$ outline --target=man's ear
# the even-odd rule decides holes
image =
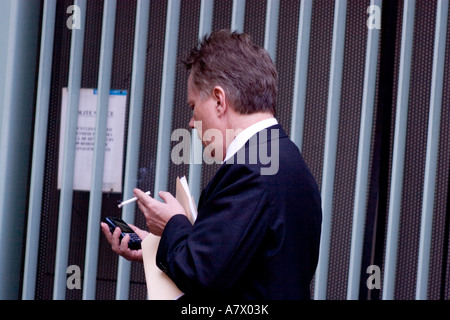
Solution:
[[[227,106],[226,101],[226,96],[225,92],[222,87],[218,86],[215,86],[213,90],[212,95],[216,102],[216,110],[219,117],[223,115],[226,110]]]

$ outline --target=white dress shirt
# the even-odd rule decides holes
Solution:
[[[226,161],[232,157],[238,150],[242,148],[251,137],[260,131],[272,126],[278,124],[278,121],[274,118],[270,118],[258,122],[248,127],[239,133],[235,138],[230,144],[227,149],[225,159],[224,161]]]

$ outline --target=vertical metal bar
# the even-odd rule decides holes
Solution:
[[[202,150],[203,152],[201,141],[198,136],[197,130],[193,127],[191,137],[190,161],[189,172],[189,187],[193,198],[196,203],[198,203],[201,191]],[[212,20],[214,0],[201,0],[200,15],[199,30],[198,34],[200,39],[205,35],[211,32],[212,24]]]
[[[380,30],[376,29],[368,29],[368,34],[366,52],[365,70],[361,116],[358,156],[354,206],[349,270],[347,294],[347,299],[357,300],[359,296],[359,291],[361,267],[363,236],[364,238],[364,225],[366,213],[366,201],[368,185],[368,177],[373,120],[377,67],[379,38]],[[372,0],[371,5],[381,10],[382,0]]]
[[[29,169],[31,157],[32,129],[34,108],[34,94],[38,61],[37,57],[41,8],[41,2],[33,2],[6,0],[0,2],[0,18],[1,24],[0,39],[2,43],[0,50],[0,231],[0,275],[0,299],[18,299],[20,295],[20,288],[23,247],[27,206],[26,196],[29,189]]]
[[[74,4],[80,8],[80,29],[72,28],[71,48],[69,70],[68,99],[66,125],[66,130],[64,138],[64,149],[61,191],[60,196],[58,226],[56,256],[55,269],[55,280],[53,294],[53,299],[65,299],[66,281],[67,275],[66,271],[68,259],[70,239],[70,229],[72,208],[73,192],[73,183],[76,141],[76,134],[78,115],[79,97],[81,82],[82,60],[84,40],[86,5],[86,0],[77,0]]]
[[[133,58],[133,64],[129,115],[124,179],[123,194],[123,198],[126,199],[133,197],[133,190],[136,186],[136,181],[137,177],[142,113],[146,57],[150,0],[138,0],[136,8],[136,19]],[[121,300],[127,299],[129,294],[129,283],[131,267],[131,263],[120,256],[118,267],[118,275],[116,293],[116,299]],[[122,218],[129,223],[134,224],[135,203],[123,207],[122,212]]]
[[[422,212],[418,266],[416,294],[416,299],[420,300],[427,299],[428,280],[429,272],[431,240],[434,203],[439,140],[441,113],[444,67],[447,30],[449,0],[439,0],[437,6],[437,11],[435,35],[432,82],[431,86],[430,109],[428,126],[427,149],[426,158]]]
[[[170,158],[170,147],[171,127],[173,104],[173,100],[175,80],[175,70],[177,50],[180,6],[180,0],[169,0],[168,7],[166,25],[165,43],[161,91],[161,95],[159,117],[158,142],[157,146],[155,184],[154,191],[154,197],[159,199],[158,192],[167,190],[168,171]]]
[[[233,0],[232,12],[231,31],[243,32],[244,30],[245,13],[245,9],[246,1],[244,0]]]
[[[193,127],[191,135],[192,136],[191,143],[190,157],[189,176],[189,187],[190,191],[195,203],[198,203],[200,197],[201,191],[201,179],[203,148],[202,143],[198,136],[198,131]]]
[[[42,200],[46,146],[48,115],[51,77],[53,50],[53,42],[55,21],[56,5],[56,0],[46,0],[44,3],[42,26],[40,56],[36,108],[33,149],[30,188],[25,259],[23,285],[22,300],[32,300],[35,296],[35,291],[39,242],[40,223]]]
[[[199,38],[201,38],[206,34],[211,32],[212,26],[212,18],[213,12],[214,0],[201,0],[200,14],[199,29]]]
[[[291,126],[291,139],[301,151],[302,149],[305,105],[306,95],[309,50],[312,8],[313,0],[302,0],[300,7],[298,32],[296,61],[294,86],[292,119]]]
[[[105,0],[103,10],[102,37],[100,49],[100,56],[98,84],[97,114],[92,169],[92,175],[87,230],[85,262],[83,286],[83,299],[95,299],[99,235],[100,231],[99,226],[101,216],[101,212],[105,150],[105,144],[108,113],[108,107],[110,88],[115,24],[116,8],[117,0]]]
[[[267,3],[265,30],[264,47],[269,53],[274,63],[276,60],[277,38],[278,34],[279,6],[281,2],[278,0],[268,0]]]
[[[314,295],[314,299],[326,299],[328,272],[329,251],[330,247],[331,223],[333,203],[334,183],[339,116],[342,75],[346,19],[347,0],[335,0],[335,6],[334,20],[330,74],[327,119],[325,139],[324,161],[323,166],[323,176],[321,188],[323,217],[322,224],[322,229],[318,267],[316,273]]]
[[[400,64],[395,126],[393,155],[391,185],[389,203],[389,212],[386,249],[385,266],[382,298],[385,300],[390,300],[394,298],[395,275],[396,268],[399,221],[401,207],[405,149],[408,108],[409,90],[414,24],[415,0],[405,0],[404,5],[402,31],[401,49]]]

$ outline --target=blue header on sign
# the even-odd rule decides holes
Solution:
[[[111,89],[110,91],[110,95],[125,95],[126,97],[127,93],[127,90]],[[93,89],[94,96],[95,95],[99,94],[98,93],[98,89]]]

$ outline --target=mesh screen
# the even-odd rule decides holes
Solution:
[[[71,32],[66,26],[66,8],[73,3],[69,1],[58,1],[56,17],[54,51],[47,144],[47,148],[44,184],[38,266],[36,290],[36,299],[52,299],[57,226],[59,207],[59,192],[56,186],[57,178],[59,142],[61,96],[62,87],[67,87],[69,67],[70,43]],[[117,14],[111,88],[130,91],[130,87],[134,28],[134,20],[129,18],[135,16],[135,3],[127,1],[118,1],[117,10],[123,14]],[[85,43],[84,47],[81,88],[97,88],[97,83],[100,46],[103,2],[88,2],[86,13]],[[71,224],[70,245],[68,263],[80,266],[83,273],[89,197],[89,192],[74,191]],[[115,285],[117,269],[117,258],[106,244],[103,238],[99,239],[99,257],[97,291],[96,299],[113,299],[115,295]],[[116,205],[121,198],[121,194],[113,193],[104,193],[102,201],[102,216],[109,215],[120,215]],[[67,290],[66,299],[81,299],[82,290]],[[145,291],[145,285],[141,276],[140,281]],[[128,95],[127,108],[129,103]]]
[[[172,131],[176,129],[189,129],[188,125],[192,115],[192,111],[187,105],[187,81],[188,73],[181,61],[197,43],[199,38],[198,31],[200,8],[200,1],[181,1],[181,10],[178,43],[178,56],[176,72],[173,112],[172,117]],[[169,173],[168,188],[171,193],[175,195],[175,183],[177,176],[182,177],[184,174],[188,179],[189,168],[189,164],[184,164],[176,165],[171,160],[169,167]],[[180,142],[172,142],[171,150],[174,145]]]
[[[355,183],[367,33],[367,11],[370,1],[352,0],[348,2],[343,78],[342,82],[329,270],[327,299],[345,299],[347,287]],[[421,0],[416,2],[416,13],[404,177],[396,281],[395,299],[414,299],[415,292],[428,118],[435,22],[435,1]],[[44,183],[36,292],[36,299],[52,299],[59,202],[59,193],[57,186],[59,139],[62,88],[68,85],[70,46],[70,31],[66,26],[66,9],[73,1],[63,0],[57,2],[54,49]],[[304,130],[303,155],[317,181],[321,186],[333,25],[334,1],[314,1],[312,18]],[[151,0],[150,6],[149,28],[144,97],[137,182],[138,188],[153,190],[154,182],[167,4],[167,0]],[[439,151],[429,287],[429,297],[433,299],[450,298],[450,264],[448,260],[449,217],[450,135],[450,92],[444,90]],[[279,73],[279,92],[277,102],[277,118],[286,131],[290,133],[298,21],[300,0],[285,0],[280,2],[280,11],[276,65]],[[136,7],[136,1],[118,0],[117,8],[111,89],[128,90],[126,124],[128,120]],[[89,1],[87,5],[82,79],[81,88],[97,88],[103,1]],[[83,272],[89,198],[89,192],[74,191],[68,264],[80,265]],[[115,299],[117,272],[117,257],[100,234],[96,299]],[[177,56],[179,61],[198,40],[200,0],[181,2]],[[187,128],[191,113],[186,104],[186,86],[187,74],[182,64],[178,62],[176,67],[172,129]],[[264,45],[266,1],[246,0],[244,31],[250,34],[257,44]],[[395,55],[393,102],[388,111],[392,114],[392,126],[384,128],[391,137],[388,157],[392,157],[393,139],[403,6],[399,1]],[[214,2],[212,29],[230,28],[231,23],[232,0],[222,0]],[[141,264],[132,264],[130,292],[130,299],[146,299],[146,293],[144,273]],[[116,205],[123,195],[116,193],[103,193],[102,215],[121,215]],[[174,193],[174,181],[177,176],[188,175],[189,166],[169,164],[168,191]],[[205,187],[219,166],[203,163],[201,188]],[[450,87],[450,37],[447,37],[447,47],[444,88]],[[82,290],[67,290],[66,299],[81,299]],[[144,228],[146,224],[141,213],[136,210],[135,219],[136,226]],[[371,230],[376,227],[372,222],[365,227]],[[365,281],[365,273],[362,269],[360,281]],[[373,244],[365,244],[365,250],[369,250]],[[382,60],[377,68],[384,68]]]
[[[366,23],[367,17],[364,10],[368,7],[371,1],[352,1],[348,3],[343,72],[338,134],[338,145],[336,157],[336,168],[334,188],[334,200],[331,238],[340,240],[331,242],[331,251],[329,269],[329,284],[330,288],[328,294],[331,299],[344,299],[346,295],[352,226],[354,195],[356,176],[362,97],[364,79],[367,33]]]
[[[65,27],[64,10],[70,4],[66,1],[57,2],[57,12],[55,24],[55,36],[53,64],[53,70],[58,70],[58,72],[52,71],[52,84],[50,100],[45,169],[40,232],[39,253],[36,288],[36,299],[51,299],[52,295],[56,244],[57,224],[58,215],[59,193],[57,190],[57,177],[59,142],[60,115],[61,95],[61,88],[67,85],[68,68],[70,40],[70,34]]]
[[[418,254],[420,238],[420,231],[425,168],[426,149],[433,57],[434,39],[434,32],[436,20],[436,1],[418,1],[416,4],[412,63],[409,102],[404,177],[404,184],[402,196],[402,201],[396,280],[397,285],[395,293],[395,299],[414,299],[415,295]],[[443,267],[443,243],[445,231],[446,204],[449,158],[448,126],[443,125],[441,131],[435,204],[432,239],[429,287],[428,293],[430,299],[439,299],[441,286],[441,271]],[[443,96],[442,125],[448,115],[449,95]],[[447,71],[446,81],[448,85],[448,69]]]
[[[449,241],[450,233],[450,158],[450,127],[446,124],[450,123],[450,91],[444,89],[443,92],[441,122],[440,144],[439,149],[437,178],[438,182],[435,203],[436,209],[439,214],[433,225],[433,235],[436,229],[441,229],[440,237],[432,238],[432,263],[430,273],[430,277],[433,284],[433,288],[430,292],[430,298],[437,298],[438,286],[440,291],[439,299],[450,299],[450,262],[448,258],[450,251]],[[447,35],[446,52],[443,89],[450,87],[450,24],[447,25]],[[438,263],[441,259],[442,258],[440,268]]]
[[[400,220],[398,256],[396,277],[401,284],[396,289],[395,297],[399,299],[413,299],[415,295],[415,283],[417,271],[418,246],[419,242],[421,211],[423,188],[423,178],[425,162],[427,122],[428,118],[429,96],[433,50],[417,50],[417,45],[433,48],[433,32],[428,32],[426,25],[435,26],[435,11],[432,6],[425,6],[420,1],[416,5],[416,21],[414,31],[414,43],[411,73],[407,132],[402,205]]]

